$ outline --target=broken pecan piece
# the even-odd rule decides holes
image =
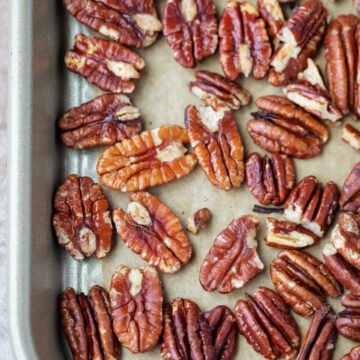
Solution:
[[[73,174],[68,177],[63,184],[57,190],[54,200],[54,213],[52,219],[54,229],[60,245],[75,259],[81,261],[86,257],[91,257],[94,253],[96,258],[100,259],[106,256],[110,250],[112,242],[112,222],[107,200],[99,184],[95,183],[89,177],[83,177]]]
[[[216,12],[215,6],[212,0],[168,0],[165,5],[162,22],[164,35],[173,53],[175,60],[184,67],[188,68],[192,68],[196,66],[198,62],[204,58],[211,56],[216,50],[218,42]]]
[[[128,349],[135,354],[149,351],[157,344],[161,334],[163,318],[162,309],[163,301],[161,285],[158,275],[155,269],[150,266],[145,266],[141,268],[135,268],[131,269],[125,266],[120,265],[116,270],[112,276],[110,290],[111,312],[113,320],[113,329],[120,342]]]
[[[269,36],[275,40],[276,36],[284,24],[285,22],[285,18],[282,10],[278,0],[257,0],[259,11],[268,28]]]
[[[352,212],[356,214],[360,214],[360,161],[354,167],[348,176],[345,181],[342,189],[342,193],[340,199],[340,208],[344,211]]]
[[[340,359],[341,360],[356,360],[360,359],[360,346],[356,346],[358,347],[355,347],[347,354]]]
[[[98,161],[97,167],[97,171],[100,176],[100,182],[104,185],[112,189],[127,192],[142,190],[151,187],[167,183],[183,177],[189,174],[193,169],[197,162],[194,154],[186,154],[187,150],[185,146],[189,141],[185,129],[176,125],[165,125],[156,129],[144,131],[130,139],[125,139],[109,148],[103,153]]]
[[[339,317],[336,321],[336,325],[337,329],[341,335],[352,340],[353,341],[360,342],[360,296],[358,295],[348,294],[342,298],[341,303],[346,309],[339,313]]]
[[[122,95],[105,94],[97,97],[94,99],[77,107],[71,109],[63,115],[58,124],[61,131],[61,139],[65,146],[75,149],[82,149],[92,147],[108,145],[112,145],[124,139],[132,136],[138,134],[141,130],[140,112],[138,108],[132,105],[130,101],[126,96]]]
[[[342,135],[342,140],[347,143],[355,150],[360,150],[360,131],[359,131],[349,124],[348,124],[343,128]]]
[[[309,316],[315,311],[322,307],[325,296],[338,297],[341,293],[341,287],[335,278],[324,264],[310,255],[297,250],[283,250],[272,262],[270,268],[271,279],[277,290],[286,303],[298,314],[302,316]]]
[[[188,218],[186,229],[195,234],[197,234],[200,229],[204,229],[207,228],[208,224],[209,223],[212,216],[212,214],[208,208],[203,208],[195,212],[195,214]]]
[[[75,38],[74,48],[66,52],[65,59],[65,64],[69,70],[82,76],[91,84],[95,85],[104,91],[108,91],[114,93],[131,93],[135,90],[136,86],[131,80],[140,78],[140,71],[144,69],[145,65],[144,61],[133,51],[117,43],[94,37],[89,37],[79,33]]]
[[[257,242],[255,239],[256,233],[256,228],[259,224],[259,220],[255,216],[247,215],[232,221],[225,230],[220,233],[215,240],[213,245],[209,251],[201,266],[199,279],[202,286],[205,290],[211,292],[217,289],[221,293],[227,293],[242,287],[254,278],[257,274],[263,270],[264,266],[256,250]]]
[[[154,196],[145,192],[137,192],[130,195],[131,202],[128,206],[127,213],[120,209],[113,210],[113,219],[118,233],[121,238],[130,249],[141,256],[143,260],[156,267],[161,271],[168,273],[173,273],[179,271],[182,264],[186,264],[189,260],[191,256],[191,246],[179,220],[173,213],[169,207],[162,203]]]

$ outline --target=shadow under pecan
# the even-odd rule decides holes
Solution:
[[[352,212],[356,214],[360,214],[360,161],[354,167],[346,179],[342,188],[342,193],[340,199],[340,208],[344,211]]]
[[[340,360],[356,360],[360,359],[360,346],[356,346],[358,347],[355,347],[347,354],[343,356]]]
[[[65,59],[65,64],[69,70],[82,76],[91,84],[93,84],[103,90],[113,93],[131,93],[135,90],[136,86],[131,80],[140,78],[140,71],[144,70],[145,64],[142,58],[138,56],[135,52],[117,43],[95,37],[88,37],[82,34],[77,34],[75,38],[74,48],[66,52]]]
[[[118,234],[128,247],[151,265],[157,267],[160,271],[168,273],[174,273],[180,270],[181,265],[188,263],[192,252],[191,246],[179,220],[173,213],[169,207],[162,203],[154,196],[145,192],[137,192],[130,195],[131,202],[128,206],[127,213],[120,209],[113,210],[113,218]]]
[[[144,131],[130,139],[125,139],[106,150],[101,156],[97,164],[97,171],[100,176],[100,182],[104,185],[112,189],[127,192],[143,190],[150,187],[168,183],[188,175],[198,163],[194,154],[185,154],[188,150],[185,146],[189,141],[185,129],[176,125],[165,125],[156,129]]]
[[[69,176],[56,192],[54,200],[54,213],[52,219],[53,226],[59,243],[74,259],[81,261],[86,257],[90,257],[94,254],[96,258],[100,259],[106,256],[110,250],[112,242],[112,222],[107,200],[99,184],[95,183],[89,177],[81,177],[74,174]]]
[[[139,109],[131,104],[130,100],[126,96],[122,95],[105,94],[97,97],[94,99],[77,107],[71,109],[63,115],[58,124],[61,131],[61,139],[65,146],[75,149],[82,149],[92,147],[108,145],[112,145],[120,141],[125,138],[128,138],[139,133],[142,127],[141,122],[139,119],[140,115]]]
[[[360,296],[358,295],[348,294],[342,298],[341,303],[346,309],[338,313],[338,318],[336,321],[336,325],[337,329],[341,335],[352,340],[356,342],[360,342]]]

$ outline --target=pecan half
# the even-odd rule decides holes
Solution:
[[[130,249],[141,256],[143,260],[156,267],[161,271],[168,273],[173,273],[179,271],[182,264],[186,264],[189,260],[191,256],[191,246],[179,220],[173,213],[169,207],[162,203],[154,196],[145,192],[137,192],[130,195],[131,202],[128,206],[127,213],[120,209],[113,210],[113,219],[118,233],[121,238]]]
[[[270,37],[274,39],[276,38],[276,36],[285,22],[285,18],[282,10],[278,0],[257,0],[257,3],[261,16],[265,22],[268,28],[268,32]]]
[[[144,61],[133,51],[117,43],[94,37],[88,37],[83,34],[77,34],[75,38],[74,48],[66,52],[65,59],[65,64],[69,70],[82,76],[91,84],[95,85],[104,91],[108,91],[114,93],[131,93],[135,90],[136,86],[131,80],[140,78],[140,71],[144,69],[145,65]]]
[[[206,229],[208,225],[212,216],[212,215],[211,211],[207,208],[203,208],[195,212],[195,214],[188,218],[186,229],[195,234],[197,234],[200,229]]]
[[[335,278],[324,264],[310,255],[297,250],[283,250],[272,262],[270,268],[271,279],[277,290],[286,303],[298,314],[302,316],[309,316],[315,311],[322,307],[325,296],[338,297],[341,293],[341,287]]]
[[[267,359],[277,359],[281,357],[290,360],[295,358],[299,348],[300,335],[298,327],[284,302],[278,294],[272,290],[264,287],[261,287],[256,290],[255,297],[246,294],[246,301],[242,300],[238,300],[235,307],[235,316],[240,333],[245,336],[248,343],[252,345],[255,350]]]
[[[340,199],[340,206],[343,211],[354,212],[352,213],[360,214],[360,161],[354,167],[346,179],[342,188],[342,193]]]
[[[355,150],[360,150],[360,131],[359,131],[349,124],[348,124],[343,128],[342,133],[342,140],[347,143]]]
[[[83,24],[87,25],[91,29],[105,36],[122,44],[142,48],[151,45],[157,38],[158,32],[162,30],[162,25],[157,16],[156,9],[153,0],[137,0],[133,1],[119,0],[115,1],[111,0],[63,0],[63,4],[70,14]]]
[[[260,79],[264,78],[269,68],[272,51],[271,44],[267,33],[266,26],[257,9],[247,1],[243,2],[229,1],[222,14],[219,25],[219,44],[220,62],[224,73],[227,78],[235,82],[240,73],[247,77],[252,73],[255,79]]]
[[[264,266],[256,250],[257,246],[257,241],[255,240],[256,232],[256,228],[259,224],[259,220],[255,216],[247,215],[232,221],[225,230],[220,233],[215,240],[213,245],[209,251],[201,266],[199,279],[202,286],[206,291],[213,291],[216,289],[221,293],[227,293],[242,287],[254,278],[257,274],[263,270]]]
[[[273,154],[270,160],[265,154],[262,160],[258,153],[252,153],[246,162],[245,169],[246,182],[252,194],[261,204],[266,205],[271,204],[275,206],[281,205],[285,200],[295,183],[295,168],[293,160],[289,157],[283,157],[278,154]]]
[[[110,293],[111,309],[111,313],[113,320],[113,329],[120,342],[133,353],[143,353],[149,351],[158,343],[162,330],[162,323],[163,319],[162,308],[163,302],[161,284],[157,273],[155,269],[149,266],[131,269],[125,266],[120,265],[113,274],[111,281]]]
[[[108,206],[108,202],[100,186],[87,177],[83,177],[73,174],[68,177],[63,184],[57,190],[54,200],[54,213],[52,219],[54,229],[60,245],[75,259],[81,261],[86,257],[91,257],[94,253],[96,258],[100,259],[106,256],[110,250],[112,242],[112,228],[111,215]]]
[[[262,110],[251,114],[255,118],[247,122],[247,130],[255,143],[266,150],[273,153],[279,153],[300,158],[310,158],[319,155],[321,151],[321,145],[327,142],[328,138],[328,130],[321,122],[289,100],[283,97],[272,95],[260,97],[256,101],[256,105]]]
[[[160,342],[160,349],[163,359],[180,360],[214,360],[215,349],[213,345],[212,335],[210,327],[204,316],[198,306],[189,299],[176,298],[167,304],[164,310],[164,329],[162,338]]]
[[[340,359],[341,360],[358,360],[360,357],[360,346],[356,346],[358,347],[355,347],[347,354]]]
[[[353,341],[360,342],[360,296],[358,295],[348,294],[342,298],[341,303],[346,309],[339,313],[339,317],[336,321],[336,325],[337,329],[341,335],[352,340]]]
[[[219,74],[207,71],[198,71],[195,73],[196,81],[189,83],[190,91],[196,96],[206,102],[207,99],[214,96],[219,102],[232,109],[236,110],[245,105],[249,104],[251,97],[250,93],[245,89],[235,82],[229,80]]]
[[[162,22],[164,35],[173,53],[175,60],[184,67],[188,68],[192,68],[196,66],[198,62],[204,58],[211,56],[216,50],[218,42],[216,14],[215,6],[212,0],[168,0],[165,5]]]
[[[97,171],[100,176],[100,182],[104,185],[112,189],[127,192],[136,191],[159,185],[168,183],[188,175],[193,169],[197,162],[194,154],[186,154],[187,150],[185,146],[189,141],[185,129],[176,125],[165,125],[156,129],[144,131],[130,139],[125,139],[109,148],[103,153],[98,161],[97,167]]]
[[[185,123],[190,143],[199,162],[202,169],[212,184],[223,190],[229,190],[233,188],[239,188],[244,178],[244,150],[240,134],[230,109],[221,104],[214,98],[207,100],[206,105],[197,107],[193,105],[189,105],[185,111]]]
[[[112,145],[124,139],[132,136],[138,134],[141,130],[140,112],[138,108],[132,105],[130,101],[126,96],[122,95],[105,94],[97,97],[94,99],[77,107],[71,109],[63,115],[58,124],[61,131],[61,139],[65,146],[75,149],[82,149],[92,147],[108,145]]]

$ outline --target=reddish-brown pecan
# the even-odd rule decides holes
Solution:
[[[162,26],[157,16],[156,9],[153,0],[137,0],[133,1],[119,0],[63,0],[63,4],[68,11],[73,16],[80,22],[86,25],[93,30],[113,40],[125,45],[141,48],[151,45],[157,38],[158,32],[162,30]]]
[[[183,177],[189,174],[197,164],[196,158],[194,154],[186,154],[187,150],[185,146],[189,141],[185,129],[176,125],[164,125],[159,128],[145,131],[129,139],[125,139],[106,150],[101,156],[97,165],[97,171],[100,176],[100,182],[104,185],[112,189],[127,192],[142,190],[151,187],[167,183]]]
[[[176,298],[167,304],[164,310],[164,329],[162,338],[160,342],[160,349],[163,359],[168,360],[214,360],[215,349],[213,345],[212,333],[209,325],[197,304],[188,299]]]
[[[340,359],[341,360],[359,360],[360,358],[360,346],[356,346],[358,347],[354,347],[351,351]]]
[[[150,266],[145,266],[141,268],[135,268],[131,269],[125,266],[120,265],[114,273],[111,280],[110,293],[111,313],[113,320],[113,329],[120,342],[133,353],[143,353],[149,351],[158,343],[162,330],[163,315],[162,312],[163,301],[161,285],[158,275],[155,269]]]
[[[173,53],[175,60],[184,67],[188,68],[192,68],[196,66],[198,62],[204,58],[211,56],[216,50],[218,42],[216,12],[215,6],[212,0],[168,0],[164,7],[163,20],[163,31],[167,41]]]
[[[268,28],[269,36],[275,40],[276,36],[285,22],[285,18],[282,10],[278,0],[257,0],[259,11]]]
[[[58,124],[61,131],[61,139],[65,146],[75,149],[82,149],[92,147],[108,145],[112,145],[124,139],[132,136],[138,134],[141,130],[140,112],[138,108],[132,105],[130,101],[126,96],[122,95],[105,94],[97,97],[94,99],[77,107],[71,109],[63,115]]]
[[[343,211],[354,212],[352,213],[360,214],[360,161],[354,167],[348,176],[345,181],[342,189],[342,193],[340,199],[340,206]]]
[[[270,41],[267,33],[266,26],[257,9],[253,5],[248,2],[242,2],[230,1],[226,6],[220,20],[219,27],[219,36],[220,40],[219,45],[220,60],[223,71],[227,78],[235,82],[240,73],[247,77],[252,73],[255,79],[260,79],[264,78],[269,68],[272,50]]]
[[[245,172],[246,182],[252,194],[261,204],[266,205],[271,204],[275,206],[282,204],[295,184],[295,168],[293,160],[289,157],[284,157],[278,154],[273,154],[270,160],[266,154],[262,160],[258,153],[252,153],[246,162],[245,167]]]
[[[239,188],[244,178],[244,150],[240,134],[230,109],[218,102],[215,98],[207,99],[206,106],[198,106],[190,105],[185,109],[185,123],[190,143],[199,162],[202,169],[212,184],[224,190],[229,190],[233,188]]]
[[[257,274],[263,270],[264,266],[256,250],[257,246],[257,242],[255,239],[256,233],[256,229],[259,224],[259,220],[254,216],[246,215],[231,222],[226,229],[219,234],[201,266],[199,279],[202,286],[206,291],[213,291],[216,289],[221,293],[227,293],[242,287],[254,278]]]
[[[252,345],[255,350],[267,359],[277,359],[281,357],[290,360],[295,358],[299,348],[300,335],[298,327],[291,315],[285,303],[277,293],[270,289],[263,287],[257,289],[254,297],[246,294],[246,301],[242,300],[238,300],[235,307],[235,315],[238,328],[241,334],[244,335],[248,343]]]
[[[59,243],[71,256],[80,261],[95,254],[95,257],[99,259],[105,257],[110,250],[112,242],[112,228],[111,215],[108,206],[108,202],[100,186],[87,177],[83,177],[73,174],[68,177],[63,184],[57,190],[54,200],[54,213],[52,219],[54,229]]]
[[[248,91],[235,82],[229,80],[219,74],[207,71],[198,71],[195,73],[196,81],[188,83],[191,92],[205,102],[208,98],[215,97],[219,102],[232,109],[236,110],[250,102],[251,96]]]
[[[333,297],[339,296],[342,290],[340,285],[335,278],[324,264],[310,255],[297,250],[284,250],[272,261],[270,269],[271,278],[277,290],[286,303],[289,304],[296,313],[302,316],[309,316],[315,311],[322,307],[325,295]]]
[[[327,142],[328,138],[328,130],[321,122],[289,100],[284,97],[273,95],[260,97],[256,101],[256,105],[262,110],[251,114],[255,117],[247,123],[247,129],[254,142],[266,150],[273,153],[279,153],[300,158],[310,158],[320,154],[321,150],[321,145]]]
[[[186,229],[195,234],[197,234],[200,229],[206,229],[211,219],[212,215],[211,211],[207,208],[203,208],[195,212],[195,214],[188,218]]]
[[[359,131],[349,124],[348,124],[343,128],[342,133],[342,140],[347,143],[355,150],[360,150],[360,131]]]
[[[336,321],[336,325],[337,329],[341,335],[352,340],[353,341],[360,342],[360,296],[358,295],[348,294],[342,298],[341,303],[346,309],[338,314],[339,316]]]
[[[75,38],[74,48],[66,52],[65,59],[65,64],[69,70],[82,76],[90,83],[95,85],[104,91],[108,91],[114,93],[131,93],[135,90],[136,86],[131,80],[140,78],[140,71],[144,69],[145,65],[144,61],[133,51],[117,43],[94,37],[88,37],[82,34],[78,34]]]
[[[168,273],[173,273],[179,271],[182,264],[186,264],[189,260],[191,256],[191,246],[179,220],[173,213],[169,207],[162,203],[154,196],[145,192],[137,192],[130,195],[131,204],[129,204],[126,213],[121,209],[115,209],[113,212],[113,219],[118,233],[121,238],[130,249],[141,256],[143,260],[156,267],[161,271]]]

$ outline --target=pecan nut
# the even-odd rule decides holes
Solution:
[[[343,128],[342,133],[342,140],[347,143],[355,150],[360,150],[360,131],[359,131],[349,124],[348,124]]]
[[[341,360],[358,360],[360,357],[360,346],[356,346],[358,347],[355,347],[347,354],[340,359]]]
[[[265,268],[256,250],[257,246],[257,242],[255,239],[256,233],[256,229],[260,222],[255,216],[247,215],[232,221],[225,230],[220,233],[215,240],[213,245],[209,251],[201,266],[199,279],[202,286],[205,290],[211,292],[216,289],[221,293],[227,293],[242,287],[254,278],[260,272]]]
[[[97,171],[100,176],[100,181],[103,185],[115,190],[126,192],[136,191],[159,185],[168,183],[188,175],[198,163],[194,154],[186,154],[187,150],[185,146],[189,141],[185,129],[176,125],[164,125],[159,128],[145,131],[129,139],[125,139],[106,150],[101,156],[97,165]]]
[[[271,160],[265,155],[262,160],[258,153],[252,153],[246,162],[245,167],[245,172],[246,182],[252,194],[261,204],[266,205],[271,204],[275,206],[282,204],[295,184],[295,168],[293,160],[289,157],[283,157],[278,154],[273,154]]]
[[[289,100],[279,96],[271,95],[261,97],[256,100],[256,105],[262,110],[251,114],[255,117],[247,123],[247,130],[255,143],[266,150],[273,153],[279,153],[300,158],[310,158],[319,155],[321,151],[321,145],[327,142],[328,138],[328,130],[321,122]]]
[[[101,89],[113,93],[131,93],[135,90],[136,86],[131,80],[140,78],[140,71],[144,69],[145,65],[144,61],[133,51],[117,43],[94,37],[88,37],[82,34],[78,34],[75,38],[74,48],[66,52],[65,59],[65,64],[69,70],[82,76],[91,84],[95,85]]]
[[[282,10],[278,0],[257,0],[259,11],[268,28],[269,36],[275,40],[276,36],[282,27],[285,23],[285,18]]]
[[[175,60],[184,67],[188,68],[192,68],[196,66],[198,62],[204,58],[211,56],[216,50],[218,42],[216,13],[215,6],[212,0],[168,0],[165,5],[162,22],[164,35],[173,53]]]
[[[252,345],[255,351],[259,353],[267,359],[277,359],[281,357],[291,360],[295,358],[299,348],[300,336],[298,327],[290,313],[285,303],[277,293],[270,289],[263,287],[257,289],[254,297],[246,294],[246,301],[242,300],[238,300],[235,307],[235,315],[238,328],[241,334],[244,335],[248,343]]]
[[[360,1],[358,0],[352,0],[353,7],[354,7],[359,15],[360,15]]]
[[[140,112],[138,108],[132,105],[130,101],[126,96],[122,95],[104,94],[78,107],[75,107],[66,112],[60,120],[58,125],[61,131],[61,139],[65,146],[75,149],[82,149],[92,147],[108,145],[112,145],[124,139],[132,136],[138,134],[141,130]]]
[[[336,279],[325,265],[317,259],[306,253],[296,250],[283,250],[272,262],[270,268],[271,279],[277,290],[286,303],[298,314],[302,316],[309,316],[315,311],[322,307],[325,295],[336,297],[340,295],[342,290],[340,285]]]
[[[158,275],[155,269],[150,266],[145,266],[141,268],[135,268],[131,269],[125,266],[120,265],[114,273],[111,280],[110,295],[111,313],[113,320],[113,329],[121,344],[134,353],[143,353],[149,351],[158,343],[162,330],[163,315],[162,312],[163,301],[161,285]]]
[[[195,214],[188,218],[186,229],[194,234],[198,233],[200,229],[204,229],[207,228],[212,216],[212,214],[208,208],[202,208],[195,212]]]
[[[160,349],[163,359],[180,360],[186,359],[191,360],[196,360],[200,359],[207,360],[213,360],[215,352],[212,336],[212,332],[209,325],[197,304],[188,299],[176,298],[167,304],[164,310],[164,329],[162,338],[160,342]]]
[[[360,161],[354,167],[346,179],[342,188],[342,193],[340,199],[340,208],[344,211],[352,212],[356,214],[360,214]]]
[[[115,209],[113,212],[113,218],[118,234],[128,247],[151,265],[155,266],[161,271],[168,273],[173,273],[179,271],[182,264],[188,263],[192,251],[191,246],[179,220],[173,213],[169,207],[162,203],[154,196],[145,192],[137,192],[130,195],[131,204],[129,204],[126,213],[121,209]]]
[[[247,77],[252,73],[255,79],[260,79],[264,78],[269,68],[272,49],[270,41],[267,33],[266,26],[257,9],[247,1],[243,2],[229,1],[222,14],[219,25],[219,44],[220,62],[224,73],[227,78],[235,82],[240,73]]]
[[[219,74],[207,71],[198,71],[195,73],[196,81],[190,82],[189,85],[190,91],[197,97],[206,102],[207,98],[215,97],[219,102],[232,109],[236,110],[245,105],[249,104],[251,97],[248,91],[235,82],[229,80]]]
[[[358,295],[348,294],[342,298],[341,303],[346,309],[338,314],[339,316],[336,322],[336,326],[339,333],[343,336],[352,340],[353,341],[360,342],[360,296]]]
[[[63,4],[70,14],[83,24],[87,25],[91,29],[105,36],[122,44],[142,48],[151,45],[157,38],[158,32],[162,30],[162,25],[157,16],[156,9],[153,0],[139,0],[133,1],[119,0],[115,1],[109,0],[63,0]]]
[[[91,257],[94,253],[96,258],[100,259],[106,256],[110,250],[112,242],[112,222],[107,200],[100,186],[87,177],[82,177],[74,174],[69,176],[57,191],[54,200],[54,213],[52,219],[54,229],[60,245],[76,260],[81,261],[86,257]]]
[[[214,98],[207,100],[206,106],[199,106],[189,105],[185,111],[185,123],[190,143],[199,162],[202,169],[212,184],[223,190],[229,190],[233,188],[239,188],[244,179],[244,150],[240,134],[230,109],[221,104]]]

